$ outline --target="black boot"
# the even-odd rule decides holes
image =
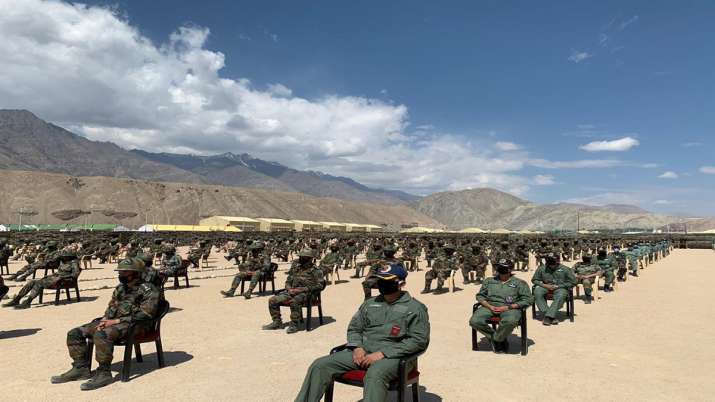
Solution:
[[[592,300],[592,296],[587,294],[587,295],[584,296],[584,303],[587,304],[591,304]]]

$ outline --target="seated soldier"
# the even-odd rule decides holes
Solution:
[[[543,324],[546,325],[558,324],[556,317],[557,312],[562,308],[568,297],[568,289],[573,288],[576,284],[576,278],[572,270],[568,267],[560,264],[558,254],[552,252],[545,254],[545,264],[538,267],[531,281],[535,285],[534,294],[535,304],[540,312],[544,315]],[[552,303],[549,305],[546,300],[547,296],[552,291]]]
[[[113,380],[110,368],[113,357],[113,348],[115,343],[125,338],[132,323],[136,323],[154,318],[158,310],[159,292],[152,284],[144,282],[142,278],[145,268],[141,260],[134,258],[123,260],[118,263],[119,280],[120,284],[116,287],[103,317],[69,331],[67,335],[67,345],[69,354],[73,361],[72,368],[63,374],[51,377],[51,382],[55,384],[86,379],[90,380],[81,385],[81,390],[93,390],[110,384]],[[90,376],[89,361],[89,346],[86,340],[91,337],[96,349],[96,359],[99,364],[94,376]],[[150,327],[139,324],[136,328],[140,335]]]
[[[255,287],[262,278],[264,273],[271,269],[271,265],[270,258],[262,253],[264,249],[262,242],[256,241],[251,245],[250,250],[251,253],[247,260],[238,265],[239,273],[235,275],[229,290],[219,292],[225,297],[233,297],[236,290],[242,280],[250,278],[251,282],[248,290],[243,297],[249,300]]]
[[[323,279],[323,271],[313,264],[313,253],[309,250],[302,250],[299,254],[299,259],[293,263],[288,273],[288,277],[286,281],[286,288],[278,294],[270,298],[268,302],[269,313],[272,319],[272,323],[263,327],[264,330],[276,330],[282,328],[282,322],[280,312],[280,306],[287,303],[290,307],[291,311],[291,322],[286,331],[289,334],[297,332],[302,317],[302,313],[301,309],[313,292],[322,290],[325,286],[325,282]]]
[[[437,287],[434,292],[440,293],[448,290],[443,287],[445,280],[449,279],[453,270],[457,270],[457,261],[454,254],[455,250],[455,247],[449,244],[443,246],[444,254],[437,257],[430,270],[427,271],[425,275],[425,286],[421,293],[424,294],[431,292],[431,284],[434,279],[437,279]]]
[[[383,264],[378,271],[378,287],[380,295],[365,301],[351,320],[347,333],[347,348],[339,352],[316,359],[309,368],[300,391],[295,402],[319,402],[333,378],[351,370],[367,370],[364,380],[363,397],[364,402],[386,402],[389,383],[397,378],[399,359],[426,350],[430,340],[430,325],[426,306],[410,296],[408,292],[402,290],[408,273],[401,263]],[[405,371],[410,372],[415,368],[409,364]]]
[[[588,253],[584,252],[582,255],[582,261],[575,264],[573,268],[578,283],[584,286],[584,304],[591,304],[592,300],[593,285],[597,277],[603,274],[598,264],[594,263],[592,256]]]
[[[320,261],[319,266],[326,280],[327,280],[330,274],[340,267],[342,260],[342,256],[340,252],[337,244],[332,244],[330,247],[331,252],[326,254]]]
[[[163,251],[164,257],[161,263],[160,272],[164,275],[168,277],[172,277],[180,271],[182,267],[182,262],[181,257],[176,254],[176,248],[172,246],[166,246]]]
[[[29,308],[33,299],[41,294],[45,289],[53,286],[62,281],[79,277],[80,270],[76,254],[68,250],[63,250],[58,254],[59,264],[56,272],[41,279],[35,279],[28,281],[14,297],[7,303],[2,306],[7,307],[13,306],[17,309]],[[25,295],[29,295],[21,304],[20,301]]]
[[[480,290],[476,296],[477,301],[483,306],[474,313],[470,320],[470,326],[482,333],[490,340],[495,353],[506,353],[508,349],[507,337],[518,325],[521,318],[521,309],[533,304],[533,297],[527,283],[511,274],[515,263],[505,259],[500,259],[496,265],[497,276],[485,279]],[[496,332],[488,322],[493,317],[501,317]]]
[[[4,284],[4,281],[2,277],[0,275],[0,300],[5,297],[9,290],[9,287]]]

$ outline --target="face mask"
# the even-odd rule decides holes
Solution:
[[[497,266],[497,272],[500,274],[508,274],[510,271],[509,267],[503,266]]]
[[[301,265],[305,265],[311,262],[312,259],[310,258],[305,257],[301,257],[299,258],[299,262]]]
[[[556,259],[550,258],[546,258],[546,264],[550,266],[552,266],[556,265]]]
[[[125,285],[131,282],[131,278],[128,276],[121,276],[121,274],[118,278],[119,282]]]
[[[392,294],[399,291],[399,282],[392,280],[378,280],[378,290],[381,295]]]

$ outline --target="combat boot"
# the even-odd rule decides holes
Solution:
[[[2,306],[5,307],[13,307],[18,305],[20,300],[21,299],[16,296],[13,298],[8,302],[3,304]]]
[[[542,325],[548,326],[552,325],[552,318],[548,317],[545,317],[542,322],[544,324]]]
[[[31,299],[26,299],[26,300],[14,306],[15,309],[26,309],[31,307]]]
[[[220,291],[220,292],[223,296],[228,298],[229,297],[234,297],[235,289],[232,288],[227,291]]]
[[[587,304],[591,304],[592,300],[592,296],[590,295],[585,295],[584,298],[584,303]]]
[[[108,385],[113,382],[113,378],[111,372],[108,368],[98,368],[96,371],[94,376],[85,383],[81,384],[80,389],[84,391],[97,389]]]
[[[286,333],[288,334],[292,334],[298,332],[299,330],[298,326],[294,323],[292,321],[286,329]]]
[[[421,294],[426,294],[431,292],[431,289],[428,287],[424,288],[421,292]]]
[[[82,380],[86,380],[91,378],[91,373],[89,367],[77,367],[73,365],[71,369],[66,372],[56,376],[51,377],[51,384],[59,384],[74,381]]]
[[[252,296],[251,293],[250,289],[247,293],[245,293],[244,297],[246,300],[250,300]]]
[[[270,324],[265,325],[261,328],[264,330],[275,330],[282,329],[282,321],[278,320],[275,320]]]

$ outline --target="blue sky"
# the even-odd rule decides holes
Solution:
[[[351,176],[370,185],[396,188],[419,193],[484,186],[496,187],[537,202],[633,203],[654,211],[714,215],[715,185],[713,139],[715,81],[712,52],[714,3],[709,1],[574,1],[552,2],[514,1],[415,2],[269,1],[121,1],[86,2],[90,7],[66,13],[67,22],[107,20],[107,26],[132,29],[140,39],[117,35],[108,49],[117,57],[146,52],[145,60],[177,58],[190,65],[194,58],[224,56],[220,68],[196,75],[206,86],[180,86],[179,96],[170,79],[171,106],[156,106],[159,111],[181,102],[191,105],[190,89],[219,98],[204,88],[223,79],[235,80],[242,97],[198,110],[183,106],[178,116],[188,121],[180,126],[151,125],[151,118],[129,108],[118,117],[89,105],[78,105],[66,113],[30,100],[32,93],[5,92],[0,106],[29,108],[88,137],[155,150],[206,153],[221,151],[247,152],[298,167]],[[280,108],[299,108],[301,104],[325,109],[316,120],[341,121],[337,126],[325,125],[324,131],[339,130],[334,141],[317,126],[292,125],[299,117],[284,114]],[[197,136],[195,129],[179,136],[178,131],[197,122],[200,113],[203,128],[230,115],[231,136],[218,127]],[[122,73],[113,62],[102,67],[101,60],[89,76],[102,77],[101,69],[125,76],[141,67],[131,65]],[[41,44],[38,31],[17,31],[8,32]],[[123,89],[106,90],[106,83],[89,92],[121,97]],[[596,151],[591,142],[625,140],[603,145],[620,151]],[[32,0],[34,10],[68,5]],[[99,17],[94,6],[111,7],[112,13]],[[91,30],[77,33],[104,45]],[[76,84],[78,88],[94,88],[95,81]],[[20,61],[1,72],[19,71]],[[215,109],[231,111],[228,115],[211,113]],[[278,98],[300,104],[275,103]],[[156,74],[173,74],[162,67]],[[117,30],[99,29],[107,36]],[[81,54],[94,54],[88,45]],[[273,130],[291,135],[273,136]],[[350,142],[369,131],[361,141]]]

